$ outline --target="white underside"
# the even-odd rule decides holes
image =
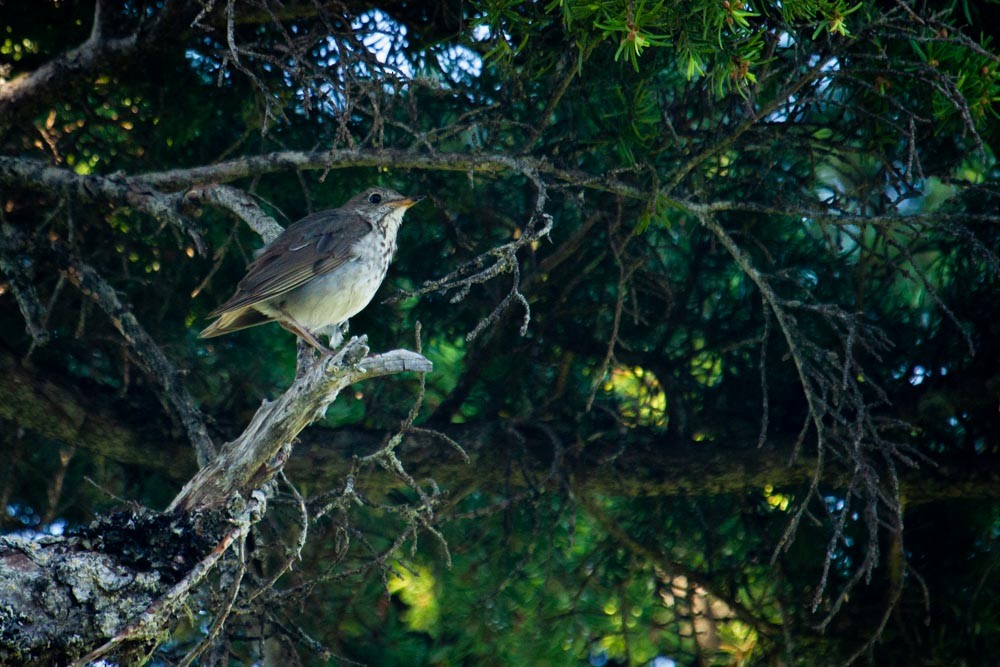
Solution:
[[[257,310],[276,319],[284,319],[284,313],[288,314],[300,325],[311,331],[316,331],[326,326],[340,324],[357,314],[369,304],[384,277],[384,272],[376,276],[358,260],[351,260],[329,274],[315,278],[301,287],[258,305]]]

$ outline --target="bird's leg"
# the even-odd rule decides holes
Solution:
[[[304,342],[322,354],[332,354],[331,350],[325,346],[318,340],[307,330],[292,322],[278,322],[282,327],[296,335]]]
[[[279,320],[279,324],[284,328],[297,336],[322,354],[332,356],[335,352],[324,345],[311,333],[303,326],[296,321],[283,307],[279,306],[277,309],[285,319]]]

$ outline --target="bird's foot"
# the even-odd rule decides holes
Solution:
[[[344,358],[345,364],[349,364],[354,370],[359,370],[361,361],[367,356],[369,349],[367,345],[367,336],[363,335],[359,337],[352,337],[344,346],[344,348],[351,347],[345,351]]]
[[[342,323],[328,325],[315,331],[316,337],[324,336],[328,339],[328,343],[326,349],[337,351],[343,348],[347,333],[350,327],[346,321]]]

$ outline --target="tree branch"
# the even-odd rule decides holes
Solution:
[[[220,455],[188,482],[172,502],[167,511],[191,511],[219,505],[228,501],[232,494],[258,488],[279,471],[292,443],[300,432],[323,414],[342,389],[362,380],[408,371],[431,372],[433,364],[419,354],[403,350],[397,350],[365,359],[368,350],[366,338],[353,339],[334,356],[323,358],[299,368],[295,382],[274,402],[265,400],[241,435],[224,446]]]
[[[91,78],[104,70],[142,61],[136,55],[152,47],[160,38],[173,34],[165,27],[176,19],[180,22],[187,16],[193,17],[196,13],[185,2],[175,1],[165,2],[162,10],[150,21],[138,25],[134,31],[125,36],[113,37],[106,34],[106,9],[103,0],[97,0],[92,27],[88,39],[79,46],[59,55],[32,71],[0,84],[0,136],[24,120],[43,111],[46,106],[66,98],[67,91],[75,87],[89,85]]]
[[[151,604],[130,623],[119,631],[108,641],[73,663],[73,667],[85,667],[105,656],[121,650],[124,645],[150,643],[155,647],[161,634],[181,605],[189,598],[192,591],[207,575],[235,541],[245,540],[252,526],[264,514],[266,505],[263,493],[259,493],[250,499],[241,513],[229,521],[233,526],[207,555],[190,569],[185,576]]]
[[[284,229],[261,209],[250,195],[236,188],[220,185],[212,186],[197,186],[188,191],[186,195],[186,200],[194,203],[211,203],[228,209],[240,218],[252,229],[259,234],[266,244],[274,240]]]
[[[115,291],[95,270],[78,260],[67,258],[66,274],[71,282],[79,288],[82,293],[92,299],[108,316],[114,326],[137,355],[150,379],[160,386],[167,404],[171,406],[180,420],[196,452],[199,465],[204,466],[215,456],[215,448],[208,435],[203,419],[192,398],[183,384],[176,369],[141,325],[127,306],[120,301]]]
[[[40,191],[47,194],[58,193],[83,201],[104,201],[123,206],[127,206],[146,213],[157,219],[173,225],[190,237],[199,253],[204,255],[206,251],[205,244],[196,227],[192,226],[178,211],[183,201],[179,196],[166,194],[151,187],[140,180],[119,174],[108,176],[80,175],[68,169],[52,167],[38,160],[0,156],[0,184]]]

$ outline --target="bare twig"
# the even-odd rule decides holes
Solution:
[[[237,556],[236,573],[230,585],[229,595],[221,607],[216,610],[214,621],[203,639],[178,662],[179,667],[188,667],[196,660],[214,643],[221,633],[237,599],[246,570],[246,542],[249,530],[241,531],[236,542],[236,552]]]
[[[280,478],[290,490],[300,511],[300,531],[295,543],[288,551],[285,561],[276,569],[274,573],[258,586],[257,590],[247,596],[244,604],[250,604],[265,592],[269,591],[280,578],[291,569],[295,561],[301,560],[304,547],[308,536],[310,519],[307,506],[301,495],[282,470],[279,474]]]

